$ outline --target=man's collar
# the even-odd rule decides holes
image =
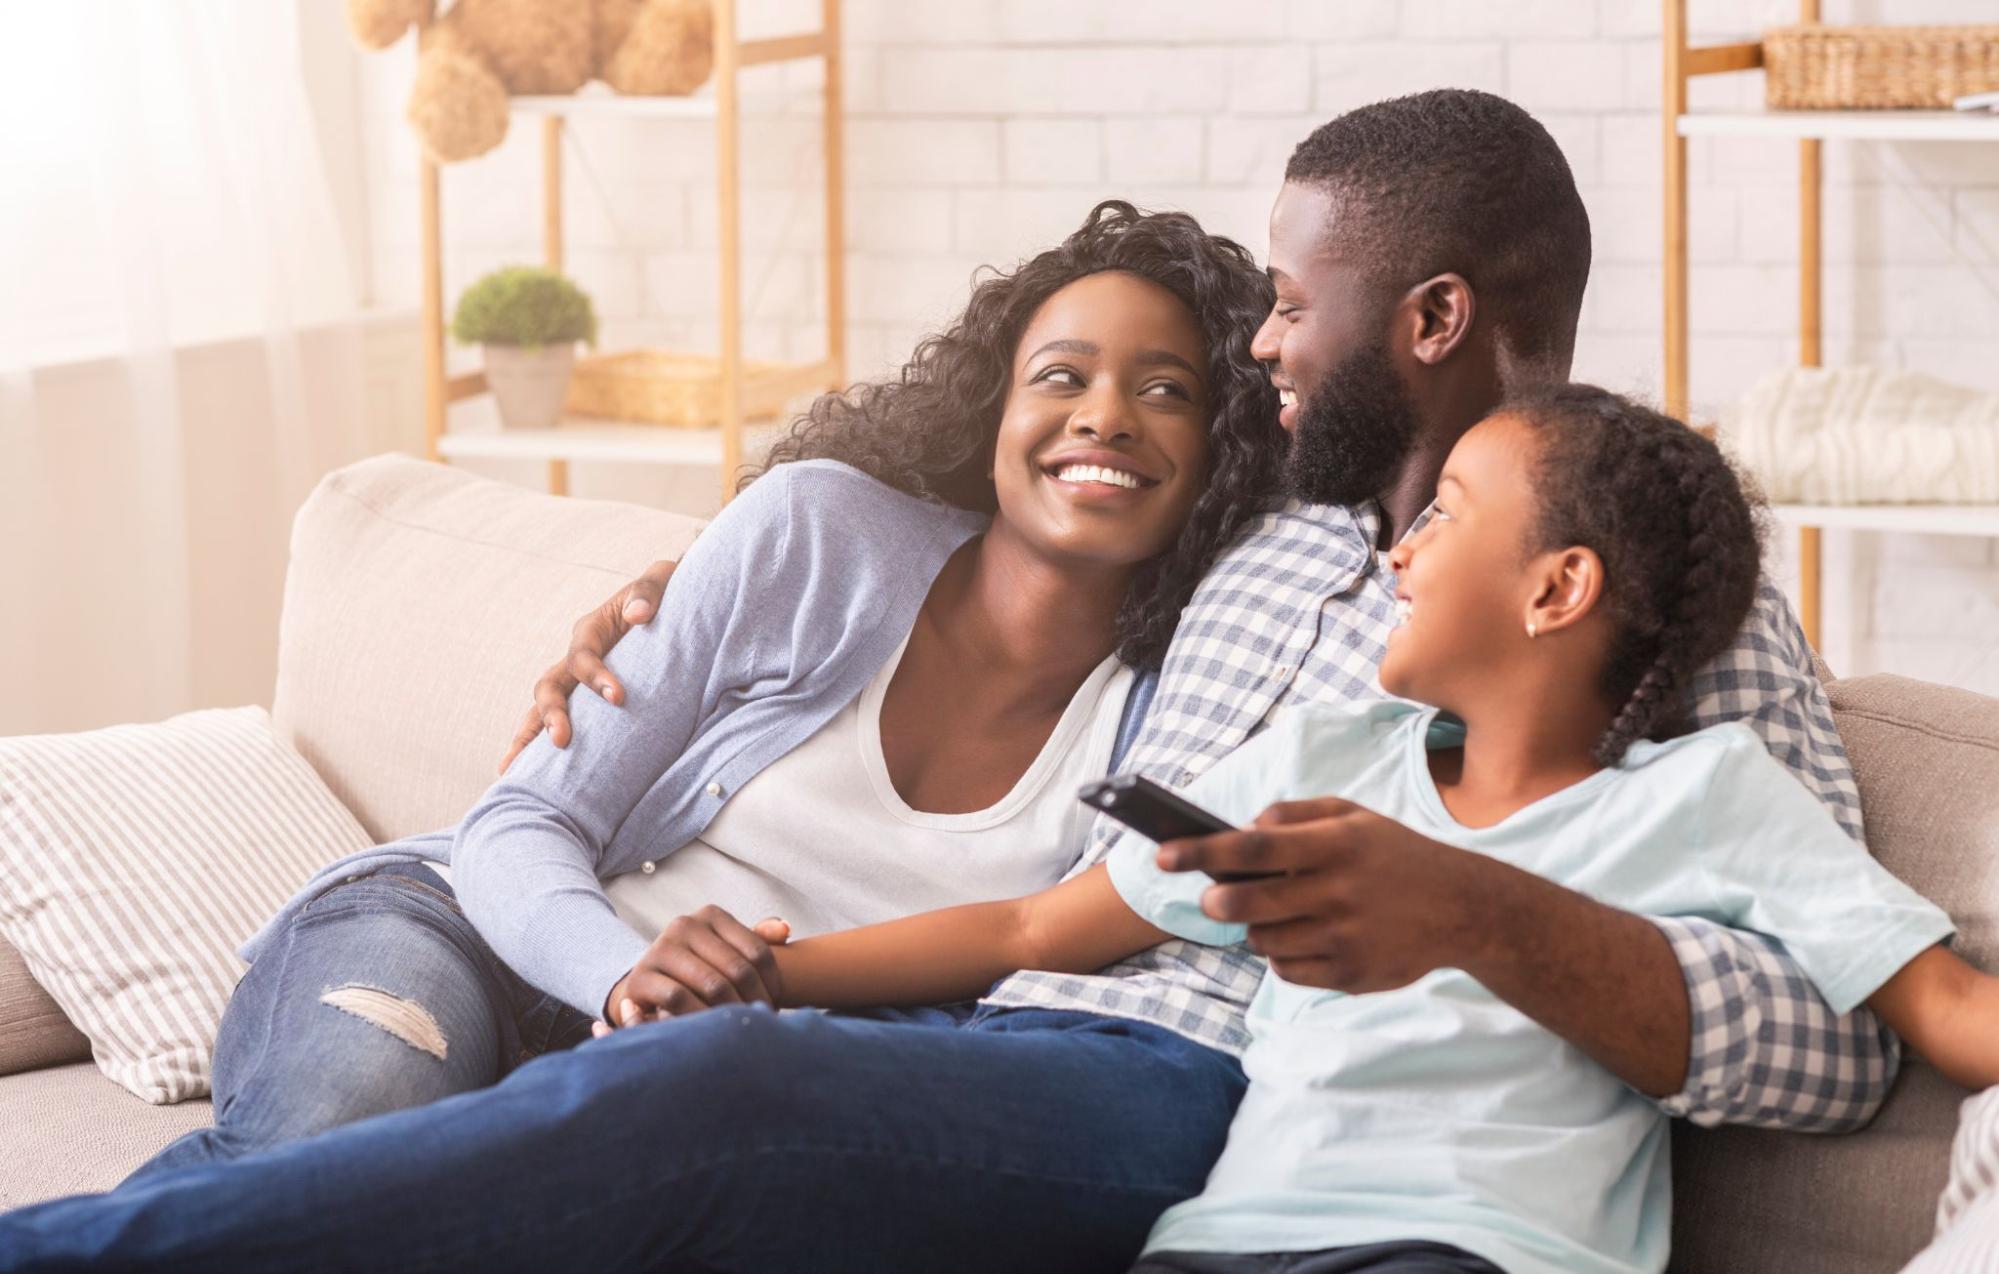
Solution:
[[[1281,505],[1284,512],[1332,530],[1360,534],[1371,555],[1379,542],[1384,514],[1379,502],[1371,499],[1352,505],[1315,504],[1295,499],[1288,499]],[[1413,522],[1402,538],[1406,540],[1422,529],[1435,514],[1435,504],[1433,500]]]

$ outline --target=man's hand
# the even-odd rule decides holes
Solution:
[[[633,627],[645,623],[657,613],[667,583],[676,568],[675,561],[658,561],[573,625],[571,645],[565,658],[549,668],[534,686],[533,700],[498,768],[504,773],[516,756],[546,727],[554,747],[566,747],[572,735],[567,700],[578,684],[590,683],[609,704],[622,704],[624,688],[603,662],[612,648]]]
[[[1383,816],[1343,800],[1325,799],[1274,804],[1246,830],[1168,843],[1159,849],[1158,864],[1164,870],[1200,870],[1213,874],[1278,872],[1266,879],[1213,885],[1202,896],[1202,910],[1213,919],[1249,925],[1248,946],[1268,959],[1272,969],[1292,983],[1357,993],[1401,988],[1438,968],[1474,965],[1485,944],[1495,870],[1512,870],[1489,858],[1432,841]]]
[[[1460,968],[1509,1004],[1589,1054],[1638,1091],[1656,1097],[1677,1093],[1685,1082],[1691,1043],[1691,1009],[1683,972],[1671,944],[1656,924],[1498,860],[1441,844],[1371,811],[1334,798],[1273,805],[1248,830],[1163,844],[1157,856],[1161,869],[1283,873],[1266,880],[1213,885],[1202,896],[1202,910],[1215,919],[1249,925],[1248,942],[1289,982],[1355,993],[1398,989],[1439,968]]]
[[[790,926],[778,918],[765,919],[750,929],[720,907],[710,905],[691,915],[674,918],[606,998],[604,1020],[592,1028],[599,1037],[613,1029],[664,1016],[680,1016],[724,1004],[763,1003],[776,1008],[781,998],[781,980],[770,946],[785,944]]]

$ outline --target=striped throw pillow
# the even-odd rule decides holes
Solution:
[[[372,842],[304,760],[277,737],[263,708],[194,711],[161,723],[70,734],[0,738],[0,934],[19,949],[33,975],[91,1042],[94,1059],[107,1076],[150,1103],[167,1104],[207,1094],[213,1045],[221,1012],[243,967],[234,950],[326,861]]]

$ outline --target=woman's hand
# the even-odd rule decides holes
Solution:
[[[633,627],[647,622],[658,610],[667,583],[678,564],[671,561],[658,561],[574,624],[568,655],[546,671],[534,686],[533,700],[499,766],[503,773],[518,754],[546,727],[554,747],[565,747],[570,739],[569,696],[579,684],[588,683],[611,705],[622,704],[624,688],[603,662],[612,648]]]
[[[781,1000],[781,979],[770,947],[786,943],[790,927],[782,919],[768,918],[748,928],[722,908],[710,905],[691,915],[678,917],[669,923],[628,974],[614,986],[606,1000],[604,1020],[593,1027],[593,1034],[600,1037],[613,1029],[667,1016],[680,1016],[724,1004],[763,1003],[777,1008]]]

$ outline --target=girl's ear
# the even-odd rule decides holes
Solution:
[[[1594,611],[1602,595],[1604,576],[1603,563],[1593,550],[1581,545],[1543,553],[1534,564],[1535,586],[1523,617],[1523,625],[1529,636],[1543,636],[1573,626]]]
[[[1476,305],[1471,285],[1456,273],[1445,273],[1426,280],[1405,295],[1402,308],[1409,321],[1412,354],[1420,362],[1432,366],[1442,363],[1464,342],[1472,327]]]

